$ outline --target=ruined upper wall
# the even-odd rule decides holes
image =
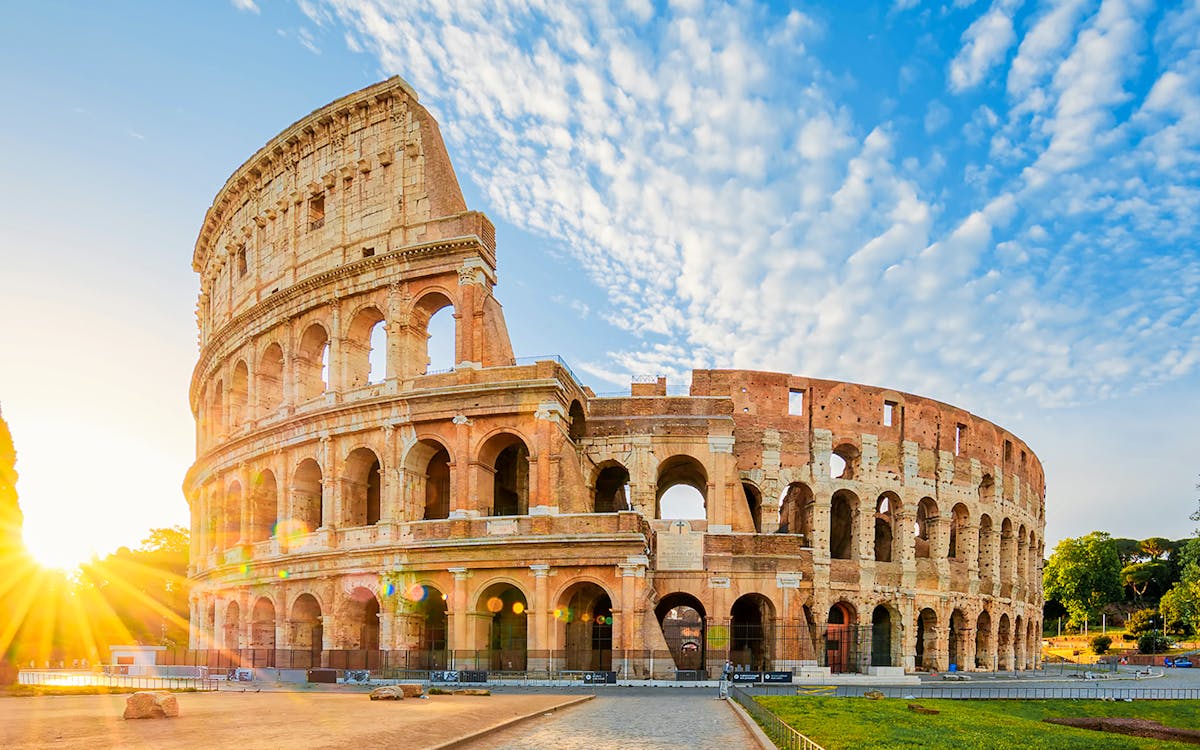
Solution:
[[[1043,500],[1045,495],[1043,469],[1037,457],[1024,441],[1002,428],[963,409],[928,398],[879,387],[766,372],[738,370],[694,370],[691,391],[692,396],[726,396],[732,401],[738,444],[760,444],[764,430],[776,430],[780,435],[784,462],[807,463],[809,437],[814,430],[829,430],[834,448],[844,444],[860,451],[862,434],[878,437],[880,470],[903,474],[903,444],[909,441],[918,447],[918,475],[933,478],[950,467],[959,482],[973,476],[972,461],[978,462],[978,473],[1001,483],[1001,477],[1017,477]],[[891,424],[885,424],[885,409],[891,404]],[[792,393],[798,393],[801,404],[797,410]]]
[[[193,254],[193,269],[202,276],[198,313],[202,344],[224,324],[276,292],[350,262],[416,244],[457,237],[478,237],[485,263],[494,273],[494,230],[483,215],[468,211],[436,122],[418,102],[415,92],[396,76],[330,103],[289,126],[236,170],[216,196],[205,217]]]

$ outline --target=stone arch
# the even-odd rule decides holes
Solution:
[[[320,397],[328,388],[329,347],[329,334],[322,324],[314,322],[305,329],[301,337],[296,359],[296,366],[298,402],[304,402]]]
[[[343,486],[343,524],[347,526],[364,526],[377,524],[381,520],[382,500],[382,468],[377,454],[370,448],[361,446],[352,450],[347,456],[344,463]]]
[[[806,484],[798,482],[789,483],[780,497],[780,523],[779,532],[797,534],[803,537],[805,546],[811,546],[813,527],[813,513],[815,502],[813,492]]]
[[[357,586],[349,592],[345,608],[347,642],[345,646],[351,649],[361,649],[367,651],[378,651],[380,647],[380,603],[374,592],[364,586]]]
[[[415,638],[408,649],[417,651],[415,662],[410,658],[411,667],[419,669],[443,669],[449,665],[449,610],[447,594],[429,582],[415,582],[402,592],[403,612],[402,623],[406,617],[416,629]]]
[[[265,649],[271,652],[270,659],[273,663],[273,653],[276,646],[276,609],[273,600],[267,596],[260,596],[255,603],[252,611],[251,626],[251,639],[250,648],[257,649]]]
[[[843,489],[834,493],[831,500],[830,513],[829,541],[831,558],[848,560],[857,559],[858,555],[857,544],[857,533],[860,502],[856,495],[848,490]]]
[[[453,295],[447,291],[437,287],[427,289],[414,303],[410,313],[412,362],[417,366],[413,375],[428,374],[432,372],[445,370],[456,366],[459,334],[457,323],[458,315]],[[442,326],[438,323],[448,314],[453,328],[452,341],[442,341]],[[444,361],[443,354],[449,348],[450,362]]]
[[[477,626],[487,630],[476,634],[480,640],[486,639],[489,651],[489,667],[491,671],[525,671],[527,664],[527,618],[528,600],[522,589],[515,584],[502,580],[496,580],[481,590],[475,610]]]
[[[607,460],[597,466],[593,483],[593,511],[599,513],[607,513],[627,510],[630,506],[629,492],[630,478],[630,473],[624,465],[614,460]]]
[[[977,669],[990,670],[994,668],[994,648],[991,617],[987,610],[982,610],[976,619],[975,646],[975,665]]]
[[[308,655],[308,666],[320,665],[324,639],[323,618],[323,609],[317,598],[312,593],[302,592],[294,599],[290,610],[289,623],[289,642],[294,650]],[[302,666],[300,663],[293,666]]]
[[[231,601],[226,605],[222,639],[222,648],[228,651],[236,651],[240,649],[241,618],[241,609],[238,601]]]
[[[612,670],[613,626],[613,609],[611,596],[604,587],[593,581],[575,581],[565,588],[558,598],[558,605],[553,613],[558,631],[558,641],[565,651],[565,664],[567,670]]]
[[[983,473],[978,490],[978,495],[980,503],[994,503],[996,500],[996,485],[993,476],[989,473]]]
[[[949,619],[948,664],[953,665],[957,671],[964,671],[968,665],[963,662],[966,652],[966,639],[969,626],[964,614],[959,608],[953,608]]]
[[[1027,584],[1028,548],[1028,533],[1024,523],[1018,527],[1016,547],[1016,565],[1015,578],[1017,585],[1024,588]],[[1014,591],[1013,595],[1014,597],[1018,594]]]
[[[762,529],[762,497],[761,492],[757,486],[752,482],[743,479],[741,484],[744,497],[753,525],[753,529],[755,533],[761,533]]]
[[[236,545],[241,539],[241,512],[242,490],[241,483],[236,480],[229,484],[225,491],[222,507],[222,524],[221,533],[222,537],[221,548],[228,549]]]
[[[935,525],[938,519],[938,510],[936,502],[932,498],[925,496],[918,502],[914,532],[914,553],[916,558],[930,558],[935,541]]]
[[[888,491],[881,494],[877,499],[874,520],[874,559],[878,562],[891,562],[895,561],[894,549],[896,522],[898,516],[900,500],[896,493]]]
[[[682,454],[671,457],[659,464],[657,476],[656,503],[655,518],[677,518],[686,519],[705,518],[707,513],[707,472],[700,461],[689,455]],[[667,508],[663,508],[663,501],[668,492],[672,493],[667,499]],[[677,487],[687,487],[694,491],[676,490]]]
[[[382,381],[386,375],[387,330],[385,316],[375,304],[367,304],[355,312],[342,342],[342,354],[346,388],[352,389]],[[379,344],[379,332],[383,333],[383,352],[375,352],[375,346]]]
[[[211,431],[209,437],[214,440],[219,439],[225,432],[226,423],[224,409],[224,383],[223,379],[218,379],[212,388],[211,403],[209,410],[209,426]]]
[[[1001,526],[999,579],[1001,583],[1001,596],[1011,596],[1012,588],[1016,575],[1016,542],[1014,525],[1011,519],[1006,517],[1002,522]]]
[[[267,540],[274,534],[277,522],[278,504],[278,492],[276,478],[272,471],[265,469],[254,474],[252,479],[253,486],[250,505],[250,541],[253,543]]]
[[[404,466],[410,482],[411,504],[416,518],[423,520],[445,519],[449,517],[451,502],[451,457],[448,449],[438,438],[420,438],[409,450],[404,461]]]
[[[834,673],[842,673],[856,671],[858,656],[857,621],[857,611],[853,604],[844,600],[839,600],[832,605],[827,613],[825,647],[825,664]]]
[[[853,480],[859,478],[860,472],[861,452],[857,446],[849,442],[841,442],[833,447],[830,459],[830,479],[836,479]]]
[[[586,426],[586,417],[584,409],[580,401],[576,399],[571,402],[568,412],[569,421],[568,430],[568,434],[571,440],[575,442],[582,440],[585,436],[587,431]]]
[[[730,658],[735,664],[748,665],[751,670],[770,670],[774,657],[775,607],[769,598],[759,593],[747,593],[735,600],[730,611]]]
[[[1025,640],[1026,646],[1026,669],[1037,669],[1038,667],[1040,650],[1039,641],[1040,626],[1039,628],[1033,617],[1029,617],[1026,626]]]
[[[256,391],[260,412],[264,416],[279,408],[283,402],[284,371],[285,367],[282,347],[277,342],[270,342],[263,351],[256,372]]]
[[[977,554],[977,563],[980,581],[989,585],[994,581],[995,573],[993,562],[994,549],[993,524],[990,515],[985,513],[981,515],[979,524]]]
[[[937,670],[937,655],[938,618],[935,609],[927,607],[919,610],[916,618],[915,639],[915,660],[917,668],[927,671]]]
[[[872,629],[870,666],[877,667],[900,666],[899,662],[900,645],[902,629],[902,619],[898,610],[893,603],[881,603],[872,610]]]
[[[493,434],[482,443],[479,453],[479,468],[483,473],[478,484],[481,510],[487,515],[498,516],[524,515],[528,513],[530,481],[529,451],[527,442],[515,432],[501,431]]]
[[[230,418],[233,427],[240,428],[250,422],[249,407],[249,369],[244,359],[239,359],[234,366],[231,378],[229,398]]]
[[[1024,618],[1018,613],[1014,619],[1013,633],[1014,655],[1014,669],[1019,670],[1024,670],[1026,661],[1024,630]]]
[[[966,529],[969,522],[969,511],[966,505],[960,502],[954,505],[951,512],[950,535],[948,549],[948,555],[949,559],[965,560],[967,550]]]
[[[306,458],[299,463],[293,474],[291,490],[291,526],[294,526],[293,533],[302,534],[311,532],[324,525],[323,500],[323,477],[321,467],[314,458]]]
[[[1010,619],[1007,613],[1002,613],[999,619],[997,634],[997,664],[999,670],[1006,671],[1013,669],[1012,658],[1013,646]]]
[[[655,614],[677,669],[682,670],[702,670],[706,659],[707,633],[706,615],[704,606],[698,598],[688,592],[673,592],[660,598],[655,608]]]

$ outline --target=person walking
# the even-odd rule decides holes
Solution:
[[[724,665],[718,687],[718,697],[722,699],[727,698],[729,686],[729,682],[732,678],[734,666],[731,660],[727,659]]]

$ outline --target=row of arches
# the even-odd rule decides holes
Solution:
[[[409,310],[403,323],[388,322],[380,306],[369,304],[353,312],[343,332],[334,320],[316,320],[308,323],[300,332],[293,347],[287,337],[267,337],[255,353],[234,358],[228,372],[210,377],[210,384],[201,391],[198,408],[198,424],[202,439],[215,440],[257,420],[270,416],[286,405],[295,406],[323,397],[330,390],[345,392],[383,381],[388,377],[406,377],[451,368],[455,365],[456,319],[454,303],[447,293],[432,290],[419,298]]]

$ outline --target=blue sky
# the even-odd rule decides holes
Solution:
[[[45,556],[64,559],[136,541],[150,526],[187,521],[179,485],[193,450],[185,392],[196,353],[191,249],[205,209],[229,173],[276,132],[326,102],[393,73],[404,76],[439,119],[468,201],[498,224],[501,298],[519,354],[561,353],[597,392],[621,390],[631,374],[665,373],[681,384],[692,367],[751,367],[878,384],[950,401],[1015,431],[1042,457],[1048,476],[1048,542],[1100,528],[1131,537],[1188,535],[1200,469],[1200,336],[1200,6],[1194,3],[957,1],[826,4],[655,2],[416,3],[355,0],[70,3],[48,1],[7,6],[0,35],[4,107],[0,116],[0,330],[7,344],[0,372],[0,403],[17,439],[28,541]]]

